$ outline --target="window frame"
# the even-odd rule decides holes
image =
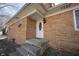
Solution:
[[[74,23],[75,31],[79,31],[79,28],[77,28],[77,22],[76,15],[75,11],[78,10],[79,10],[79,8],[78,8],[74,10],[73,11]]]

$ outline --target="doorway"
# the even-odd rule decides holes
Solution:
[[[38,20],[36,23],[36,38],[44,38],[43,29],[43,20]]]

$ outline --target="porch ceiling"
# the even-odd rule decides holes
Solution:
[[[31,18],[37,21],[38,20],[42,20],[43,17],[39,14],[36,12],[31,15],[30,16]]]

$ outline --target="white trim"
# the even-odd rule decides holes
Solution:
[[[29,16],[35,13],[36,11],[40,16],[44,17],[43,16],[40,12],[35,9],[23,17],[20,19],[22,19],[27,16]]]
[[[79,28],[77,28],[76,19],[75,11],[78,10],[79,10],[79,8],[74,10],[73,11],[74,22],[74,26],[76,31],[79,31]]]
[[[73,13],[74,25],[75,30],[77,30],[76,23],[75,11],[74,9],[73,12]]]
[[[60,11],[58,11],[58,12],[47,15],[44,17],[49,17],[55,15],[65,12],[72,10],[79,8],[79,5],[71,8],[70,8]]]
[[[25,4],[24,4],[22,8],[17,12],[16,13],[13,17],[11,17],[9,21],[6,23],[6,24],[11,21],[11,18],[12,19],[16,16],[17,16],[18,13],[24,10],[22,9],[30,4],[31,3],[27,3]]]
[[[36,12],[42,17],[44,17],[40,12],[35,9],[29,13],[18,20],[17,20],[11,24],[9,25],[11,25],[23,19],[24,18],[33,14]]]
[[[36,10],[34,10],[29,13],[18,20],[17,20],[11,24],[9,24],[9,26],[17,22],[30,15],[36,12]],[[14,18],[15,18],[15,17],[14,16]]]
[[[43,18],[44,17],[39,11],[35,11]]]
[[[36,9],[32,11],[26,15],[25,14],[25,18],[27,16],[29,16],[35,13],[36,12],[38,11]]]
[[[32,11],[26,15],[21,18],[22,19],[35,13],[36,12],[38,11],[36,9]]]
[[[36,38],[44,38],[44,24],[42,18],[40,21],[39,19],[36,23]],[[39,23],[42,23],[42,29],[40,31],[39,28]]]

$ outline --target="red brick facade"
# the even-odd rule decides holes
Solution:
[[[44,32],[45,38],[49,40],[50,45],[54,48],[65,51],[73,51],[74,53],[74,50],[79,50],[79,45],[78,47],[79,43],[79,32],[75,31],[74,26],[73,12],[74,11],[67,11],[69,12],[65,12],[57,15],[51,16],[47,18],[46,19],[46,23],[44,25]]]
[[[26,27],[27,26],[26,38],[29,39],[36,38],[36,21],[28,17],[27,23]]]
[[[28,17],[26,18],[27,17],[23,18],[23,19],[19,21],[14,23],[15,24],[10,25],[8,34],[9,36],[9,38],[15,38],[17,43],[22,44],[20,43],[25,43],[23,42],[27,40],[26,39],[36,38],[36,21]],[[20,28],[19,25],[19,24],[21,24]],[[13,22],[12,21],[12,23],[13,23]],[[27,31],[26,32],[26,30],[27,30]]]
[[[9,38],[15,38],[17,43],[23,43],[26,39],[26,30],[27,18],[26,17],[21,20],[9,26],[9,30],[8,34]],[[19,24],[21,24],[20,28],[19,25]],[[12,21],[12,23],[13,23],[13,22]]]
[[[79,51],[79,45],[78,47],[79,43],[79,32],[77,31],[75,31],[74,26],[74,24],[73,11],[69,11],[55,15],[53,15],[49,17],[45,18],[46,19],[46,23],[44,25],[44,38],[45,38],[49,41],[49,45],[54,48],[64,51],[71,51],[76,52],[74,51]],[[27,9],[26,9],[18,15],[20,19],[21,18],[22,18],[23,16],[24,18],[19,21],[20,22],[16,22],[8,27],[10,28],[8,34],[10,38],[15,38],[17,43],[21,43],[20,44],[25,42],[27,38],[28,39],[35,38],[36,36],[36,21],[30,18],[26,17],[25,17],[24,16],[28,13],[24,13],[30,9],[33,9],[31,7]],[[18,23],[19,23],[23,24],[19,27],[18,28]],[[11,23],[15,22],[13,21],[9,22]],[[29,10],[28,14],[30,12]]]

